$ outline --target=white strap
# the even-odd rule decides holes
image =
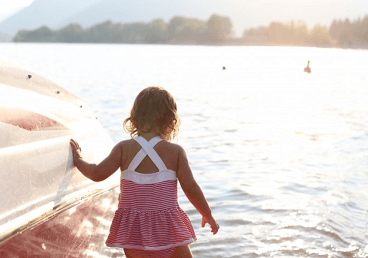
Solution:
[[[149,140],[151,141],[147,142],[152,146],[152,148],[159,142],[163,139],[158,136],[157,136],[155,137]],[[143,136],[142,138],[144,139]]]
[[[147,155],[143,148],[135,155],[135,156],[129,165],[128,170],[130,170],[135,171],[135,170],[139,165],[145,157]]]
[[[149,143],[147,140],[140,136],[138,137],[135,138],[135,139],[142,147],[160,171],[165,170],[167,169],[164,163],[157,153]]]
[[[136,154],[136,155],[133,159],[128,167],[128,170],[136,171],[135,170],[139,165],[145,157],[147,155],[143,148]],[[153,137],[149,142],[152,147],[154,147],[158,142],[162,140],[160,137]]]
[[[143,137],[139,136],[135,138],[134,138],[142,147],[142,148],[136,155],[131,162],[128,168],[130,170],[136,171],[135,170],[145,157],[147,155],[148,155],[160,171],[168,169],[166,167],[166,166],[155,150],[153,148],[156,144],[162,140],[160,137],[158,137],[152,138],[148,143]]]

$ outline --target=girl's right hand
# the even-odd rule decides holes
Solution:
[[[70,142],[71,147],[72,147],[73,163],[75,164],[77,160],[81,158],[81,153],[80,155],[81,149],[81,148],[77,142],[75,140],[71,139]]]
[[[207,222],[210,225],[211,231],[214,235],[217,234],[218,231],[220,227],[216,220],[211,216],[211,217],[206,219],[205,217],[202,217],[202,228],[204,227]]]

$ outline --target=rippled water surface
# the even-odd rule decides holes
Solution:
[[[145,87],[151,85],[160,85],[168,89],[176,98],[182,121],[178,142],[186,149],[196,178],[203,190],[221,227],[220,231],[215,237],[210,234],[209,228],[201,229],[200,225],[201,217],[180,191],[181,207],[189,214],[199,239],[191,247],[195,257],[368,257],[368,51],[307,48],[253,47],[170,46],[150,45],[18,44],[2,43],[0,47],[0,59],[36,72],[56,82],[88,102],[115,142],[128,138],[122,129],[122,122],[127,116],[135,96]],[[302,73],[307,60],[311,61],[312,74]]]

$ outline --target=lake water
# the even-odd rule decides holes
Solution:
[[[188,214],[194,226],[198,240],[191,246],[194,257],[368,257],[368,51],[286,47],[246,47],[137,45],[71,44],[24,44],[0,43],[0,60],[15,64],[51,79],[80,97],[90,105],[115,142],[129,138],[121,128],[136,95],[144,88],[151,85],[161,85],[170,91],[176,99],[182,122],[178,141],[186,150],[196,178],[203,190],[221,227],[219,233],[213,237],[208,228],[200,229],[201,217],[180,191],[179,201],[182,207]],[[302,73],[309,59],[311,63],[312,74]]]

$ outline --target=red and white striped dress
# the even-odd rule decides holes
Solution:
[[[121,195],[119,205],[114,217],[110,230],[106,245],[110,247],[117,247],[133,249],[157,251],[171,249],[175,247],[189,244],[196,240],[195,232],[189,219],[186,213],[179,207],[177,193],[177,177],[175,171],[168,169],[153,147],[163,139],[156,137],[147,142],[143,137],[139,136],[134,139],[143,147],[135,156],[126,170],[122,171],[121,178]],[[149,174],[138,173],[135,170],[147,154],[160,171]]]

